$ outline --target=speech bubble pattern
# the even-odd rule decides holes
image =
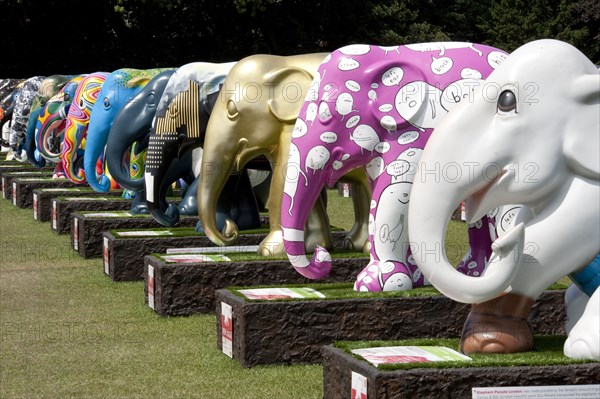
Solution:
[[[433,130],[449,110],[459,103],[470,99],[476,89],[506,55],[502,50],[481,44],[464,42],[440,42],[393,46],[351,45],[332,52],[318,68],[318,95],[309,95],[299,114],[305,121],[297,122],[292,134],[292,143],[297,146],[308,184],[298,185],[294,205],[304,216],[313,204],[303,200],[307,190],[312,191],[311,198],[326,184],[333,185],[354,168],[363,167],[372,185],[372,200],[368,226],[372,270],[365,274],[366,268],[361,274],[376,282],[391,273],[391,263],[404,266],[409,272],[408,280],[422,285],[425,280],[411,260],[407,232],[409,194],[421,154]],[[304,228],[306,220],[296,219],[293,206],[290,213],[282,212],[283,228],[300,230]],[[378,287],[372,283],[367,289],[399,289],[400,284],[390,284]],[[489,258],[475,254],[469,260]],[[302,267],[312,268],[312,262],[308,260]],[[484,250],[474,245],[475,252]],[[314,79],[312,87],[317,87]]]

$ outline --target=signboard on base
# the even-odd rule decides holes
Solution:
[[[222,350],[224,354],[233,359],[232,348],[233,350],[233,320],[232,307],[228,304],[221,302],[221,320],[222,342]]]
[[[367,386],[367,377],[353,371],[351,373],[351,399],[368,399]]]

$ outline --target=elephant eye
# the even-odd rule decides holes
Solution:
[[[111,105],[109,100],[106,96],[104,99],[104,105],[105,109],[111,108],[110,107]]]
[[[81,99],[79,103],[80,108],[83,109],[85,104],[83,99]]]
[[[234,101],[233,100],[229,100],[227,104],[227,110],[228,116],[229,118],[233,118],[237,116],[238,115],[238,111]]]
[[[152,106],[156,105],[156,96],[154,92],[152,92],[148,94],[147,99],[147,104],[148,106]]]
[[[517,113],[517,100],[515,95],[512,91],[508,90],[504,90],[500,95],[497,102],[497,113],[502,114]]]

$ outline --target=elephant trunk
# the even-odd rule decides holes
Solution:
[[[61,159],[63,163],[64,172],[69,180],[77,184],[82,184],[86,181],[84,169],[81,166],[81,162],[83,158],[83,151],[79,150],[79,147],[85,135],[86,125],[72,122],[71,119],[67,119],[64,138],[62,144]]]
[[[408,223],[411,248],[415,261],[427,280],[445,295],[459,302],[470,303],[480,303],[491,299],[510,291],[512,282],[522,258],[524,243],[524,224],[519,224],[492,244],[492,253],[485,271],[480,277],[470,277],[459,272],[449,263],[444,245],[446,228],[453,212],[466,197],[472,198],[483,195],[490,182],[467,177],[451,183],[437,180],[440,176],[430,172],[442,161],[428,158],[426,149],[421,158],[410,196],[410,201]],[[427,146],[438,144],[431,139]],[[475,221],[469,220],[469,224]]]
[[[239,234],[238,226],[231,220],[227,218],[222,232],[218,231],[216,218],[217,210],[217,202],[221,192],[234,166],[234,158],[238,153],[235,143],[227,142],[219,143],[219,149],[215,146],[205,143],[198,185],[197,201],[200,219],[204,232],[211,241],[217,245],[224,246],[233,245],[237,241]]]
[[[113,179],[123,187],[129,190],[136,191],[143,190],[145,185],[144,178],[132,179],[129,164],[122,162],[131,145],[139,140],[143,139],[144,134],[148,131],[139,129],[131,134],[128,140],[118,135],[110,134],[106,146],[105,157],[108,170]],[[136,146],[135,150],[137,155],[147,148],[147,146]],[[112,129],[118,128],[116,131],[122,130],[117,125],[118,120],[116,120]]]
[[[44,167],[46,164],[46,160],[40,156],[38,160],[35,153],[36,147],[35,137],[36,129],[38,118],[43,108],[41,107],[31,112],[27,128],[27,133],[24,147],[29,161],[33,166],[40,168]]]
[[[183,160],[177,159],[177,151],[178,147],[176,139],[169,140],[165,138],[170,136],[164,135],[152,134],[150,137],[146,161],[144,177],[147,205],[150,212],[156,221],[165,226],[171,226],[178,222],[180,216],[178,208],[173,204],[167,203],[166,198],[166,192],[169,185],[174,179],[176,173],[174,170],[183,163],[187,161],[187,158]],[[189,154],[189,162],[191,166],[191,154]]]
[[[284,248],[292,265],[298,273],[310,279],[321,279],[326,277],[330,274],[332,267],[332,259],[327,250],[317,244],[310,262],[306,256],[305,237],[305,227],[310,213],[323,187],[323,183],[313,179],[309,181],[307,175],[295,165],[288,164],[282,204],[281,221],[283,236]]]
[[[111,186],[111,181],[104,173],[104,168],[102,168],[102,173],[97,176],[96,173],[96,166],[107,142],[101,138],[107,137],[110,126],[103,126],[97,129],[96,130],[92,125],[88,132],[88,138],[86,142],[86,148],[84,154],[84,170],[87,177],[88,183],[96,192],[106,192],[110,190]]]

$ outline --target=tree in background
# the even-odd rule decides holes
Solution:
[[[571,43],[583,52],[593,61],[598,62],[600,58],[600,3],[595,0],[582,0],[575,2],[564,0],[556,1],[542,0],[500,0],[491,4],[490,11],[490,18],[479,25],[486,36],[486,43],[511,51],[525,43],[534,40],[544,38],[553,38]]]
[[[310,2],[299,0],[114,0],[88,3],[84,8],[75,0],[47,0],[41,3],[30,0],[0,0],[0,25],[5,33],[1,36],[0,77],[24,77],[62,73],[85,73],[103,70],[109,72],[122,67],[142,68],[175,67],[194,61],[217,62],[235,61],[252,54],[263,53],[286,55],[315,52],[327,52],[352,43],[388,45],[445,40],[456,40],[486,43],[510,51],[529,41],[541,38],[554,38],[570,42],[596,63],[600,63],[600,3],[596,0],[529,0],[456,0],[449,2],[438,0],[317,0]]]

